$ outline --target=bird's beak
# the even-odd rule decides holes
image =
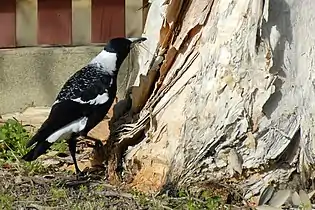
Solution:
[[[147,38],[143,37],[140,37],[136,38],[128,38],[133,44],[138,43],[140,43],[147,40]]]

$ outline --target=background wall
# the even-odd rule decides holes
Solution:
[[[112,0],[108,1],[96,0],[43,0],[39,1],[33,0],[5,0],[0,9],[0,57],[0,114],[11,112],[21,111],[30,106],[50,106],[62,85],[70,75],[82,67],[101,50],[104,44],[109,39],[116,36],[140,36],[143,29],[143,2],[136,0]],[[136,73],[133,66],[133,60],[136,55],[134,50],[132,55],[127,58],[120,72],[119,77],[118,98],[122,97],[128,84],[132,84]]]

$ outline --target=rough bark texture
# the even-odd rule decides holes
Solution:
[[[139,74],[132,92],[132,110],[112,124],[117,155],[110,158],[110,166],[114,169],[122,154],[127,149],[123,159],[125,171],[132,170],[133,176],[131,184],[142,190],[155,191],[170,183],[178,185],[186,185],[203,182],[218,182],[228,180],[231,184],[236,183],[243,188],[246,198],[261,192],[267,183],[274,182],[283,186],[307,188],[314,175],[312,169],[314,162],[314,104],[314,54],[315,38],[312,34],[315,30],[315,0],[279,0],[275,1],[263,0],[169,0],[156,0],[151,2],[144,33],[148,40],[140,50],[139,63]]]

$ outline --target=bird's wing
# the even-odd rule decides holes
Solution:
[[[28,147],[32,145],[36,142],[44,140],[50,135],[59,129],[80,118],[88,115],[92,112],[96,105],[103,104],[109,99],[108,90],[111,86],[113,82],[113,78],[105,72],[97,71],[94,66],[87,66],[82,69],[74,74],[64,85],[59,93],[48,117],[39,130],[36,135],[32,138],[28,144]]]

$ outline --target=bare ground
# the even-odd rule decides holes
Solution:
[[[92,171],[84,178],[77,179],[73,172],[74,172],[73,162],[65,142],[61,142],[57,144],[46,154],[40,157],[38,161],[27,163],[20,160],[21,155],[25,154],[28,149],[24,146],[32,134],[45,118],[49,110],[36,108],[30,108],[22,113],[18,113],[0,117],[0,209],[111,209],[188,209],[192,210],[199,209],[229,209],[227,206],[227,194],[231,194],[226,189],[223,193],[214,190],[213,186],[207,188],[208,190],[199,191],[199,194],[193,194],[187,190],[182,189],[180,190],[171,189],[159,195],[145,195],[124,184],[123,182],[121,186],[113,186],[108,183],[104,168],[98,171]],[[87,147],[87,142],[83,141],[77,145],[77,158],[80,169],[88,168],[92,169],[94,164],[98,165],[97,154],[93,149]],[[92,136],[104,140],[108,134],[107,120],[104,120],[97,128],[92,131]],[[243,206],[240,201],[237,206]],[[232,203],[236,204],[235,199]],[[13,118],[18,120],[9,120]],[[230,209],[239,209],[235,207]]]
[[[135,199],[133,195],[118,189],[106,183],[102,175],[95,175],[85,179],[77,180],[74,175],[68,175],[59,172],[32,176],[24,176],[9,170],[2,170],[0,176],[0,205],[1,209],[141,209],[139,202]]]
[[[12,167],[8,167],[4,165],[0,171],[0,209],[92,209],[184,209],[226,209],[219,197],[211,197],[211,199],[204,199],[204,197],[193,197],[183,193],[173,197],[164,195],[158,196],[154,196],[144,195],[138,192],[124,189],[123,187],[116,187],[111,185],[106,181],[104,172],[93,173],[82,179],[77,179],[75,175],[56,171],[52,168],[44,173],[31,175],[22,172],[16,166]]]

